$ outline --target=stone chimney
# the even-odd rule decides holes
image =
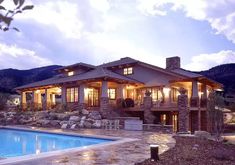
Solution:
[[[166,58],[166,69],[167,69],[171,70],[180,68],[180,57],[176,56],[174,57],[172,57]]]

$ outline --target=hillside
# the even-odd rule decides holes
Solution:
[[[18,86],[19,86],[33,82],[38,81],[49,78],[57,74],[56,73],[54,70],[62,66],[55,65],[51,65],[53,66],[49,66],[37,68],[26,70],[8,69],[0,70],[0,92],[9,93],[14,93],[13,89]]]
[[[212,68],[208,70],[199,72],[201,74],[206,76],[207,77],[219,82],[223,84],[224,86],[225,93],[231,93],[235,94],[235,63],[231,63],[233,64],[226,64],[217,66]]]

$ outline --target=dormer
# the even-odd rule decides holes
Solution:
[[[89,71],[95,69],[95,66],[89,64],[83,63],[77,63],[75,64],[63,67],[56,69],[56,71],[66,77],[67,76],[72,76],[81,74]]]

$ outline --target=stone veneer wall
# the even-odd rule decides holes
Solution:
[[[166,58],[166,69],[167,69],[171,70],[180,68],[180,57],[176,57],[178,56],[174,57]]]
[[[144,119],[145,123],[149,124],[153,124],[155,119],[155,117],[153,113],[152,111],[151,113],[152,101],[152,97],[150,96],[145,96],[144,99]]]
[[[188,104],[188,98],[186,94],[184,93],[187,91],[183,91],[183,88],[182,91],[179,92],[181,93],[178,97],[178,107],[179,113],[178,117],[179,129],[178,127],[179,132],[188,132],[189,128],[188,127],[188,121],[189,111],[187,106]]]

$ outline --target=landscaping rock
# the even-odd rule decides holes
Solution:
[[[211,136],[209,132],[203,131],[195,131],[194,135],[197,137],[202,138],[208,139],[212,137]]]
[[[88,115],[89,113],[89,111],[85,109],[82,109],[82,114],[84,115]]]
[[[90,118],[96,120],[101,120],[102,119],[100,113],[97,111],[93,111],[89,113],[88,118]]]
[[[70,116],[69,121],[78,122],[80,121],[80,117],[78,116]]]
[[[60,127],[60,121],[58,120],[51,120],[50,123],[51,126],[54,127]]]
[[[93,127],[97,128],[101,128],[102,124],[102,121],[100,120],[95,120],[94,124],[93,122]]]

